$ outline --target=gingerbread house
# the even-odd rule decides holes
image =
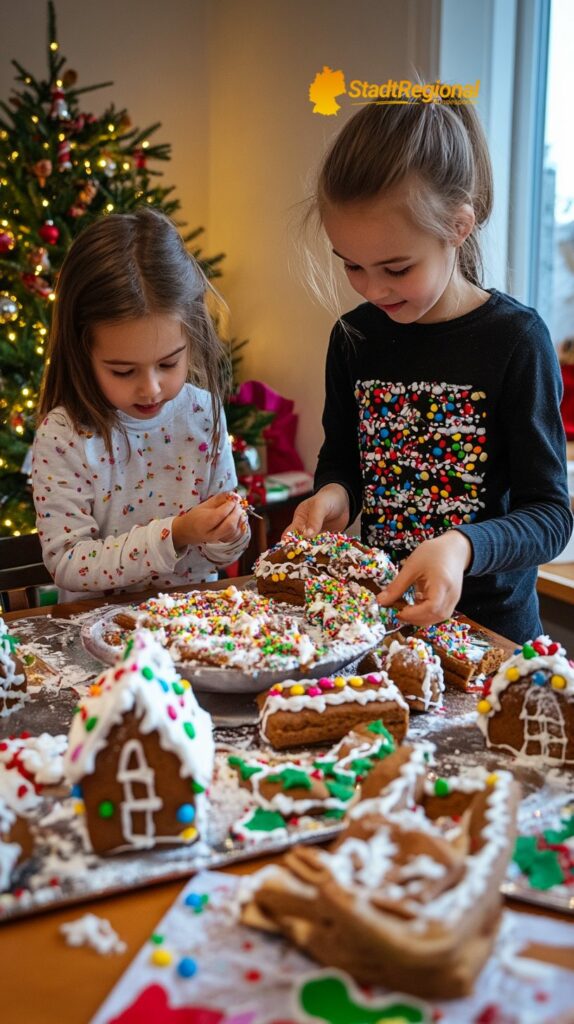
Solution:
[[[19,641],[9,633],[7,625],[4,619],[0,616],[0,717],[7,716],[22,706],[27,697],[26,688],[26,678],[23,664],[15,654],[15,648]]]
[[[479,726],[484,735],[488,747],[527,759],[537,759],[545,765],[563,765],[574,764],[574,661],[567,659],[565,649],[546,636],[541,636],[517,649],[484,684],[482,697],[477,706]]]
[[[205,792],[211,780],[214,758],[211,718],[198,704],[188,681],[180,678],[169,655],[148,630],[138,630],[129,641],[119,662],[100,676],[78,708],[72,724],[65,764],[67,778],[73,785],[79,811],[85,811],[87,827],[94,850],[100,854],[192,843],[199,838],[205,806]]]

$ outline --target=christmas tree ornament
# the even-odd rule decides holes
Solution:
[[[71,148],[68,139],[59,141],[57,149],[57,162],[59,171],[63,171],[71,169],[72,165],[71,158]]]
[[[47,179],[52,173],[53,167],[52,162],[48,159],[42,159],[32,165],[32,171],[38,179],[38,183],[41,189],[45,187]]]
[[[22,282],[27,289],[28,290],[46,299],[52,292],[52,287],[47,280],[33,273],[23,273],[21,277]]]
[[[81,184],[83,185],[78,195],[79,202],[85,206],[90,205],[97,193],[100,184],[95,180],[91,179]]]
[[[38,247],[30,250],[27,255],[27,262],[33,267],[36,274],[49,271],[51,266],[48,251],[42,247]]]
[[[73,69],[67,69],[62,76],[62,84],[64,89],[69,89],[73,87],[76,83],[78,79],[78,73]]]
[[[16,321],[18,317],[20,309],[20,305],[17,301],[15,296],[3,290],[0,294],[0,323],[2,325]]]
[[[69,121],[71,116],[65,96],[64,90],[60,84],[56,84],[51,91],[51,98],[50,119],[61,121]]]
[[[21,430],[24,426],[25,421],[23,416],[21,412],[16,412],[11,416],[10,421],[10,426],[15,430]]]
[[[40,237],[46,244],[55,245],[60,237],[60,229],[50,220],[48,220],[40,227],[38,233]]]
[[[135,160],[135,165],[138,170],[142,170],[146,168],[147,164],[147,160],[145,151],[141,147],[137,147],[134,151],[133,155]]]
[[[76,203],[69,207],[67,211],[67,216],[76,219],[82,217],[86,212],[86,206],[80,203]]]
[[[0,228],[0,254],[3,255],[13,250],[16,244],[13,232],[4,228]]]
[[[117,168],[117,164],[109,153],[104,153],[102,157],[102,161],[99,163],[104,164],[102,168],[105,174],[109,179],[115,175]]]

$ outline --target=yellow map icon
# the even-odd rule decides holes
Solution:
[[[309,100],[314,104],[312,112],[327,115],[336,115],[341,108],[336,101],[337,96],[346,93],[345,77],[341,70],[334,71],[329,66],[324,66],[322,71],[317,73],[309,88]]]

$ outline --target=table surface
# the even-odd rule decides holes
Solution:
[[[180,880],[172,883],[164,883],[117,896],[88,902],[0,925],[0,1019],[3,1024],[87,1024],[140,948],[148,939],[154,928],[176,898],[184,883]],[[58,926],[90,911],[108,920],[128,947],[122,955],[100,956],[90,949],[67,947]],[[141,593],[6,613],[6,621],[32,616],[68,617],[105,604],[147,599],[158,591]],[[236,874],[250,873],[274,858],[262,858],[225,869]],[[513,910],[542,913],[533,907],[506,900]],[[231,583],[225,579],[196,589],[223,589]],[[486,630],[491,637],[511,651],[514,644]],[[250,577],[242,577],[232,583],[241,587]],[[563,920],[572,920],[568,916],[559,914]]]

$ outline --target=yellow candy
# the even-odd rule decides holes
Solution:
[[[193,841],[197,837],[198,833],[197,828],[191,826],[181,832],[180,836],[184,841],[189,842]]]
[[[85,806],[84,801],[80,800],[74,803],[74,812],[79,815],[85,813]]]
[[[181,685],[186,689],[191,688],[191,684],[189,680],[185,679],[181,679]]]
[[[515,667],[511,667],[506,670],[506,675],[507,679],[511,682],[517,681],[520,677],[520,671]]]
[[[277,691],[282,692],[283,688],[283,684],[279,683],[275,684],[274,683],[273,689]]]
[[[291,687],[289,692],[292,696],[305,695],[305,689],[301,684],[296,684]]]
[[[348,681],[349,685],[355,688],[361,688],[364,684],[364,680],[360,677],[350,677]]]
[[[483,699],[479,701],[477,707],[477,711],[481,714],[488,714],[490,711],[492,706],[488,700]]]
[[[338,676],[340,677],[335,677],[334,682],[335,687],[339,688],[339,689],[343,688],[347,685],[347,681],[345,678]]]
[[[274,583],[275,581],[275,583],[279,581],[279,577],[278,574],[274,573],[271,578]]]
[[[101,686],[97,684],[92,684],[89,689],[89,692],[91,696],[97,696],[101,694]]]
[[[287,558],[290,560],[294,558],[295,557],[295,553],[294,551],[291,551],[287,552]]]
[[[285,580],[286,576],[286,574],[285,572],[280,572],[279,575],[280,582],[281,581]]]
[[[168,966],[172,963],[173,957],[169,951],[164,949],[155,949],[150,956],[150,963],[159,967],[164,967]]]
[[[499,777],[497,773],[492,773],[487,777],[486,781],[487,785],[492,786],[494,786],[497,782],[499,778]]]
[[[552,688],[563,690],[566,686],[566,680],[563,676],[557,675],[553,675],[550,680]]]

